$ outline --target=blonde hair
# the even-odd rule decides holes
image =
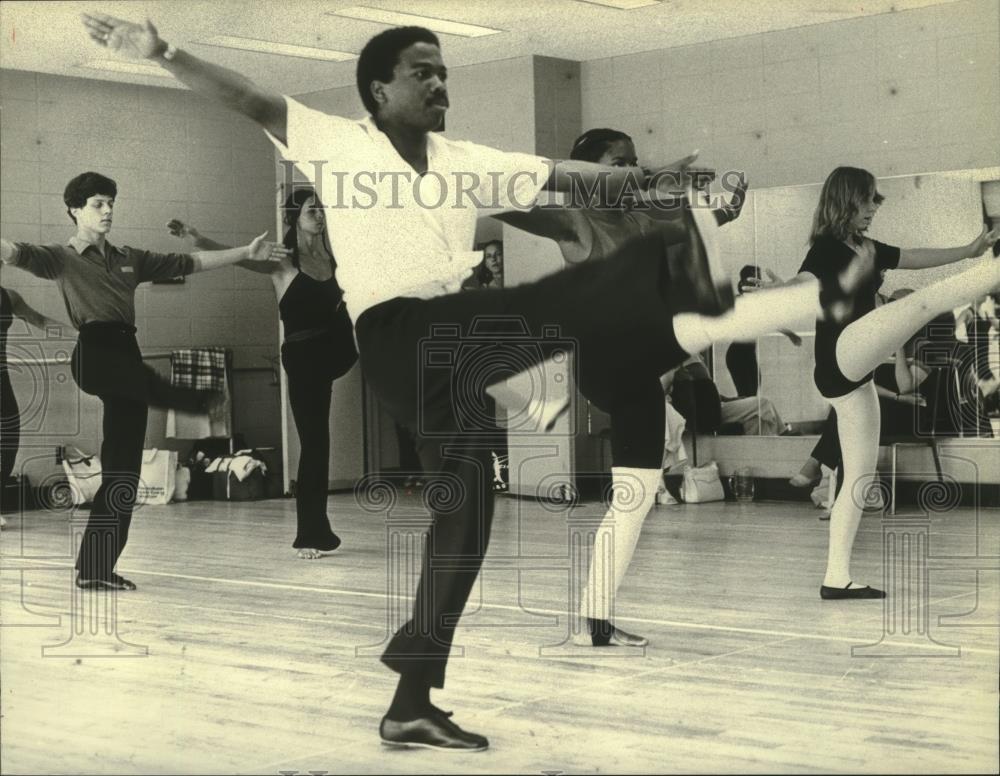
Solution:
[[[851,222],[860,211],[863,205],[873,198],[877,205],[885,199],[877,190],[876,180],[870,172],[859,168],[849,167],[838,167],[831,172],[824,183],[814,217],[809,243],[813,243],[821,236],[831,236],[839,240],[847,240],[852,234]]]

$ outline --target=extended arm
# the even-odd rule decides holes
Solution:
[[[282,245],[264,241],[265,232],[253,240],[249,245],[236,248],[208,251],[196,251],[190,254],[194,261],[193,273],[212,270],[235,264],[241,261],[245,260],[275,264],[289,255],[289,251]]]
[[[570,204],[578,206],[618,203],[623,193],[635,194],[648,190],[667,196],[684,192],[693,180],[710,180],[714,172],[691,166],[697,157],[695,153],[651,171],[641,167],[613,166],[578,160],[562,160],[554,162],[552,172],[544,188],[551,191],[559,191],[570,195]]]
[[[208,62],[183,51],[175,50],[170,60],[164,57],[169,45],[160,38],[154,25],[148,20],[142,25],[103,14],[83,14],[83,20],[90,36],[96,43],[133,59],[146,59],[154,61],[203,97],[243,114],[262,126],[281,142],[286,144],[287,126],[287,108],[283,97],[263,89],[236,72]]]
[[[71,328],[68,324],[49,317],[31,307],[18,292],[8,289],[7,292],[11,299],[12,311],[14,315],[24,320],[34,327],[44,329],[48,327],[65,328]]]
[[[201,251],[218,251],[232,249],[228,245],[214,241],[202,235],[196,228],[177,219],[172,219],[167,225],[168,230],[173,236],[192,239],[195,247]],[[271,274],[284,265],[284,259],[276,261],[269,258],[261,260],[243,258],[236,262],[235,266],[261,274]]]
[[[942,265],[970,258],[979,257],[994,245],[1000,236],[1000,229],[989,230],[984,226],[978,237],[967,245],[943,249],[901,249],[899,269],[923,269]]]

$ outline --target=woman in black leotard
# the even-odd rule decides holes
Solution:
[[[874,477],[878,446],[879,406],[872,380],[873,370],[934,316],[970,300],[980,298],[1000,285],[1000,262],[988,259],[876,310],[875,294],[882,282],[882,271],[897,268],[920,269],[980,256],[997,240],[998,232],[985,229],[968,245],[947,249],[901,249],[864,237],[882,200],[871,172],[842,166],[831,173],[824,184],[815,213],[810,248],[799,275],[825,279],[842,272],[851,263],[863,262],[865,279],[845,307],[846,316],[839,321],[817,321],[815,345],[815,382],[820,392],[836,410],[843,462],[842,475],[843,485],[831,511],[828,565],[820,596],[825,599],[884,598],[885,592],[853,583],[850,572],[850,555],[865,500],[863,491]]]
[[[336,264],[327,241],[323,208],[311,188],[297,188],[284,202],[285,246],[292,252],[289,258],[276,266],[242,262],[238,266],[269,274],[273,283],[284,328],[281,358],[288,380],[289,401],[301,446],[296,485],[297,534],[293,544],[299,558],[314,559],[335,551],[342,541],[331,529],[326,511],[330,449],[329,420],[332,385],[335,380],[347,373],[357,360],[352,325],[342,300],[343,294],[335,278]],[[193,228],[175,220],[168,225],[172,233],[194,237],[196,246],[204,248],[218,244],[203,237]]]

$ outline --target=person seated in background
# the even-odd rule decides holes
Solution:
[[[462,290],[492,289],[503,288],[503,243],[499,240],[491,240],[483,244],[483,261],[473,269],[471,276],[462,283]],[[494,491],[503,492],[508,490],[508,451],[505,444],[491,451],[492,462],[494,475],[493,486]]]
[[[739,397],[752,397],[758,394],[760,383],[760,374],[757,355],[757,342],[733,342],[728,346],[725,356],[725,362]],[[769,270],[765,270],[768,276],[768,281],[761,276],[761,267],[756,265],[746,265],[741,268],[737,288],[738,294],[751,293],[765,287],[782,283],[781,279]],[[781,333],[797,348],[802,342],[801,338],[793,332],[783,329]]]
[[[966,421],[960,428],[964,435],[993,436],[988,417],[1000,415],[1000,356],[998,352],[996,300],[992,295],[955,311],[955,339],[960,343],[956,346],[958,366],[957,385],[964,389],[962,418]]]
[[[491,240],[483,245],[483,261],[474,268],[470,277],[463,282],[462,286],[463,290],[498,288],[503,288],[503,243],[499,240]]]
[[[693,355],[679,367],[665,374],[661,379],[664,390],[670,396],[673,406],[686,420],[689,428],[695,432],[717,432],[724,433],[727,426],[738,424],[745,435],[780,435],[789,433],[790,429],[782,420],[773,402],[765,397],[752,397],[734,398],[721,396],[703,360],[697,355]]]
[[[928,404],[928,411],[920,419],[919,433],[931,433],[936,436],[993,437],[986,406],[986,396],[997,389],[989,363],[989,339],[990,323],[979,316],[980,304],[972,304],[941,315],[927,324],[911,341],[912,356],[927,369],[929,374],[921,386],[921,392]]]

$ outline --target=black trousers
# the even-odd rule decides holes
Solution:
[[[87,579],[109,578],[127,542],[140,476],[148,410],[149,406],[180,409],[194,412],[203,411],[208,393],[174,387],[143,362],[135,337],[135,327],[114,323],[89,323],[81,328],[71,364],[73,376],[82,392],[99,397],[103,406],[103,436],[101,448],[102,481],[93,503],[76,562],[80,576]]]
[[[655,466],[659,467],[663,449],[664,399],[658,376],[688,358],[674,338],[671,305],[661,293],[664,249],[660,235],[630,244],[621,255],[572,267],[530,284],[497,290],[470,291],[428,299],[397,298],[367,310],[356,322],[362,368],[369,384],[392,417],[416,430],[418,449],[427,480],[432,520],[411,620],[395,633],[383,655],[383,662],[395,671],[414,676],[435,687],[442,687],[454,632],[487,550],[493,519],[492,470],[489,451],[502,436],[494,425],[491,405],[483,390],[489,385],[544,360],[557,351],[573,350],[578,384],[583,395],[618,420],[631,420],[656,439]],[[640,398],[659,419],[639,418],[629,401]]]
[[[296,484],[297,534],[292,546],[296,548],[321,548],[329,545],[334,539],[326,512],[330,450],[329,419],[333,382],[346,373],[357,360],[352,338],[345,344],[343,337],[323,336],[287,342],[282,345],[281,358],[288,380],[289,401],[301,445]]]
[[[738,396],[743,397],[756,396],[759,390],[759,382],[760,378],[756,342],[734,342],[726,349],[725,360],[727,368],[732,378]]]

